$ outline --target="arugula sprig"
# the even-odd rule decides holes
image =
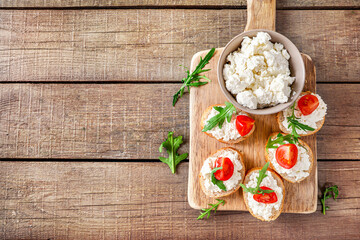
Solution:
[[[220,204],[224,205],[225,203],[225,201],[221,199],[216,199],[218,202],[214,204],[207,204],[211,207],[206,209],[200,209],[203,211],[199,213],[201,213],[197,219],[197,220],[202,219],[207,215],[207,220],[210,216],[211,210],[214,210],[214,213],[216,213],[217,209]]]
[[[165,148],[169,156],[168,158],[163,157],[159,157],[160,161],[161,161],[167,164],[170,168],[173,174],[176,172],[176,167],[180,162],[188,157],[188,153],[181,154],[180,157],[177,151],[178,149],[183,142],[182,137],[183,136],[174,137],[173,135],[174,133],[170,131],[168,134],[168,138],[161,144],[159,148],[159,152],[162,152],[162,148]]]
[[[225,102],[226,107],[215,106],[214,109],[219,112],[218,114],[208,120],[202,131],[204,132],[208,131],[212,129],[216,126],[218,125],[220,129],[221,129],[225,119],[229,122],[231,121],[232,116],[236,110],[235,106],[229,102]]]
[[[285,135],[280,134],[282,133],[278,133],[276,137],[276,139],[272,140],[272,137],[269,137],[266,147],[266,151],[268,151],[269,148],[278,148],[277,144],[281,144],[280,145],[286,144],[285,141],[289,143],[294,144],[296,143],[295,137],[291,134]]]
[[[321,199],[322,207],[322,211],[324,215],[326,214],[325,212],[331,207],[326,206],[325,203],[326,199],[328,199],[332,196],[335,202],[339,194],[338,186],[337,185],[333,185],[333,186],[326,188],[323,195]]]
[[[222,190],[226,191],[226,187],[223,182],[223,181],[216,179],[214,175],[215,172],[222,169],[223,168],[222,166],[220,167],[214,168],[211,172],[211,180],[213,184],[217,186]]]
[[[297,118],[294,113],[295,111],[295,106],[296,102],[293,102],[295,103],[291,106],[292,114],[291,116],[287,117],[288,125],[291,129],[291,135],[293,135],[295,142],[298,143],[298,138],[300,138],[300,136],[297,132],[297,128],[299,130],[310,131],[314,131],[315,129],[305,124],[300,123],[297,119],[299,119],[301,118]]]
[[[266,193],[270,193],[275,191],[273,190],[264,190],[260,188],[260,185],[263,179],[269,175],[266,175],[266,172],[269,165],[269,162],[267,162],[259,172],[259,176],[257,178],[257,186],[254,188],[249,187],[249,188],[244,185],[245,184],[240,184],[240,186],[245,190],[243,191],[248,192],[254,194],[260,194],[264,195]]]
[[[192,73],[186,68],[187,77],[186,77],[181,80],[183,84],[180,89],[175,93],[173,97],[173,102],[172,104],[174,107],[179,98],[183,96],[186,86],[187,88],[190,93],[190,87],[198,87],[207,84],[210,79],[203,75],[198,75],[201,73],[206,72],[211,70],[209,69],[203,69],[209,62],[209,61],[212,57],[215,51],[215,48],[212,48],[203,59],[200,56],[200,62]],[[204,79],[208,81],[201,81],[199,80]]]

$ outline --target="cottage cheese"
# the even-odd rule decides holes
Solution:
[[[273,212],[278,211],[280,210],[283,198],[283,191],[281,187],[277,185],[277,182],[270,171],[266,172],[267,177],[264,178],[259,187],[264,186],[271,188],[276,193],[277,197],[277,202],[268,204],[257,202],[257,201],[253,199],[253,194],[249,193],[247,193],[247,198],[249,207],[253,212],[254,214],[262,217],[266,220],[270,220],[270,217],[275,213]],[[257,183],[257,177],[259,176],[259,172],[254,172],[250,175],[250,179],[249,181],[246,185],[246,187],[256,187]]]
[[[317,122],[323,120],[326,114],[327,108],[327,106],[319,95],[311,93],[317,97],[319,101],[319,105],[311,114],[304,116],[301,112],[297,106],[298,106],[298,100],[304,95],[302,95],[297,99],[295,107],[295,113],[294,111],[295,116],[300,118],[301,119],[297,119],[300,123],[305,124],[315,129],[317,129]],[[286,116],[287,117],[292,115],[292,110],[293,109],[289,108],[283,111],[283,113],[284,119],[282,123],[285,128],[290,132],[292,131],[289,127],[287,120]],[[307,134],[307,131],[306,131],[299,129],[297,130],[298,134]]]
[[[303,147],[299,146],[301,145],[296,144],[296,145],[298,149],[298,156],[296,164],[290,169],[286,169],[280,166],[275,158],[276,150],[277,149],[271,148],[268,149],[270,160],[276,171],[280,174],[285,174],[289,177],[294,178],[296,182],[297,181],[303,178],[308,177],[310,173],[307,171],[309,170],[311,165],[309,152]],[[277,144],[275,146],[279,147],[281,145]],[[285,141],[285,143],[289,143],[287,142]]]
[[[229,158],[232,162],[234,166],[234,172],[231,178],[223,182],[227,190],[227,191],[231,190],[235,188],[239,185],[242,178],[241,173],[242,172],[240,172],[243,167],[241,163],[236,159],[240,158],[238,153],[235,151],[224,151],[221,155],[221,157],[225,157]],[[207,158],[204,163],[200,173],[201,173],[201,175],[204,179],[204,187],[209,191],[213,193],[217,193],[222,191],[218,186],[213,184],[211,181],[211,172],[212,170],[215,166],[215,162],[219,156],[218,157],[214,157],[210,156],[212,157]]]
[[[241,137],[239,133],[236,128],[236,124],[235,117],[239,115],[247,115],[239,111],[239,113],[234,114],[232,119],[229,124],[225,118],[225,120],[221,129],[217,126],[216,126],[212,129],[206,132],[213,135],[216,139],[221,139],[224,141],[235,140]],[[217,115],[219,112],[213,108],[212,108],[205,122],[205,126],[209,120],[213,117]]]
[[[267,33],[263,32],[259,32],[255,38],[244,37],[240,48],[227,56],[227,64],[224,65],[223,74],[227,90],[236,96],[237,101],[241,104],[251,109],[261,108],[275,105],[287,102],[290,96],[291,90],[290,86],[294,82],[295,78],[290,76],[289,62],[290,56],[282,44],[270,42],[271,36]]]

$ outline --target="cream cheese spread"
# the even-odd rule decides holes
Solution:
[[[237,101],[241,104],[251,109],[261,108],[275,105],[287,102],[291,92],[291,85],[296,78],[290,76],[289,62],[290,56],[287,51],[281,43],[272,43],[270,35],[264,32],[258,32],[256,37],[250,38],[245,36],[239,49],[231,53],[227,57],[227,62],[224,66],[223,73],[227,90],[236,96]]]
[[[248,116],[245,113],[239,112],[235,114],[234,113],[232,120],[229,122],[225,119],[221,129],[217,126],[216,126],[212,129],[206,132],[213,135],[217,140],[221,139],[224,141],[235,140],[241,137],[239,133],[236,128],[236,116],[240,115],[244,115]],[[213,117],[217,115],[219,112],[213,108],[212,108],[205,122],[205,126],[209,120]]]
[[[296,100],[295,107],[295,113],[294,111],[295,116],[299,118],[300,119],[296,119],[301,123],[307,125],[315,129],[317,129],[317,122],[323,120],[326,114],[327,110],[327,106],[320,96],[316,94],[311,93],[311,95],[315,95],[318,99],[319,101],[319,105],[311,114],[307,115],[303,115],[299,109],[298,106],[298,100],[304,95],[302,95]],[[287,108],[287,109],[283,111],[284,121],[283,119],[282,125],[290,132],[293,130],[289,128],[288,120],[287,122],[287,117],[288,117],[292,115],[292,110],[291,108]],[[300,134],[307,134],[307,131],[305,131],[301,129],[297,129],[297,133]]]
[[[220,157],[225,157],[229,158],[232,162],[234,166],[234,170],[233,174],[229,180],[223,181],[227,191],[234,189],[239,186],[241,179],[242,179],[241,172],[240,172],[243,167],[239,160],[240,158],[239,154],[235,151],[228,151],[224,150],[218,157],[214,157],[212,156],[206,159],[202,167],[201,171],[201,175],[204,179],[203,183],[206,190],[211,192],[213,193],[217,193],[222,191],[218,186],[213,184],[211,181],[211,172],[212,170],[215,166],[215,161]]]
[[[249,193],[247,193],[247,198],[249,207],[253,212],[255,215],[263,217],[266,220],[270,220],[270,217],[275,213],[273,212],[281,210],[281,206],[283,198],[283,191],[281,187],[277,185],[277,182],[270,171],[266,172],[267,177],[264,178],[261,183],[259,187],[264,186],[271,188],[276,193],[277,197],[277,202],[268,204],[257,202],[257,201],[253,199],[253,194]],[[252,172],[250,176],[250,180],[249,181],[246,185],[246,187],[250,187],[255,188],[257,185],[257,177],[259,176],[259,172]]]
[[[275,156],[276,152],[276,149],[272,148],[268,148],[269,157],[272,164],[277,173],[281,174],[285,174],[289,177],[294,178],[296,182],[297,181],[303,178],[308,177],[310,173],[308,172],[310,168],[311,165],[310,156],[308,152],[305,148],[300,146],[299,144],[295,144],[298,149],[298,155],[296,164],[291,168],[289,169],[284,168],[279,165],[277,161]],[[275,146],[279,147],[280,145],[279,144],[275,144]],[[289,142],[285,141],[283,142],[287,143]]]

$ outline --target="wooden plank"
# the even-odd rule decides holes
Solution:
[[[283,214],[272,224],[261,222],[245,212],[220,211],[206,220],[196,220],[199,212],[190,208],[186,196],[188,163],[180,163],[177,172],[174,176],[164,163],[77,162],[0,162],[0,218],[1,223],[0,238],[5,239],[126,239],[192,239],[196,238],[209,239],[252,239],[261,237],[265,233],[269,233],[273,239],[328,239],[330,233],[333,239],[358,239],[360,235],[359,229],[360,215],[360,194],[356,189],[360,180],[359,170],[359,162],[352,161],[319,162],[319,187],[329,182],[339,185],[340,195],[336,202],[330,199],[326,203],[330,207],[325,217],[320,211],[320,202],[316,213],[303,215]]]
[[[215,0],[149,0],[145,1],[135,0],[114,0],[110,1],[104,0],[75,0],[71,1],[49,0],[46,1],[42,0],[4,0],[0,2],[0,7],[15,8],[50,8],[54,7],[58,8],[75,7],[134,7],[145,6],[152,7],[150,6],[159,7],[164,6],[179,7],[201,7],[199,8],[208,7],[246,7],[246,0],[225,0],[221,1]],[[342,1],[334,0],[289,0],[283,1],[279,0],[277,3],[278,8],[328,8],[355,7],[359,7],[360,5],[359,1],[353,0],[340,0]]]
[[[180,84],[1,84],[0,93],[0,158],[55,158],[128,159],[157,159],[159,155],[158,148],[167,135],[167,131],[175,130],[176,134],[183,135],[185,140],[181,152],[188,152],[189,126],[189,95],[185,94],[177,104],[175,108],[171,105],[173,95],[179,88]],[[318,84],[317,89],[329,107],[325,125],[318,135],[318,159],[360,159],[360,143],[359,136],[360,130],[358,109],[360,104],[360,84]]]
[[[179,82],[184,76],[184,69],[178,65],[189,66],[192,55],[201,50],[213,47],[223,47],[232,38],[243,31],[246,23],[246,10],[209,10],[179,9],[127,10],[118,10],[4,10],[0,11],[0,72],[0,82],[27,81],[31,82],[44,81],[170,81]],[[360,22],[360,10],[328,10],[315,11],[279,10],[277,14],[277,30],[291,39],[303,53],[310,55],[316,64],[318,82],[359,82],[360,68],[360,51],[358,26]]]

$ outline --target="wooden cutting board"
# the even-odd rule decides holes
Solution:
[[[253,134],[246,140],[237,144],[224,144],[212,138],[201,132],[200,121],[202,114],[207,107],[214,104],[222,104],[227,100],[221,91],[217,78],[217,63],[223,48],[218,48],[209,63],[205,68],[212,70],[206,73],[206,74],[212,81],[206,85],[196,88],[192,88],[190,94],[190,138],[188,196],[188,201],[191,207],[197,209],[208,207],[208,203],[215,203],[217,200],[207,197],[202,191],[199,182],[198,176],[205,159],[221,148],[231,146],[242,152],[244,157],[246,170],[256,167],[262,166],[266,163],[264,153],[265,144],[269,135],[273,132],[280,131],[276,119],[276,115],[252,115],[256,122],[256,128]],[[317,195],[318,191],[317,180],[317,162],[316,135],[301,138],[311,147],[313,152],[315,161],[311,174],[307,179],[299,183],[294,184],[284,181],[286,190],[284,206],[284,212],[293,213],[311,213],[317,210]],[[304,91],[316,92],[316,72],[315,67],[310,57],[306,54],[302,54],[306,70],[306,80]],[[219,210],[246,210],[245,204],[243,200],[242,192],[241,190],[225,198],[226,202],[224,206],[219,207]],[[193,71],[199,62],[200,58],[205,56],[208,50],[194,54],[191,63],[191,71]],[[250,25],[256,26],[256,28],[265,28],[274,30],[275,24],[271,25],[267,20],[265,26],[258,22],[254,24],[254,19],[251,24],[248,23],[246,30],[250,29]],[[248,0],[248,16],[251,16],[258,6],[253,6],[259,1],[252,1]],[[267,0],[262,2],[266,2],[273,7],[272,11],[275,12],[274,0]],[[275,13],[273,14],[275,23]],[[268,6],[265,10],[269,10]],[[262,18],[257,17],[258,20]]]

